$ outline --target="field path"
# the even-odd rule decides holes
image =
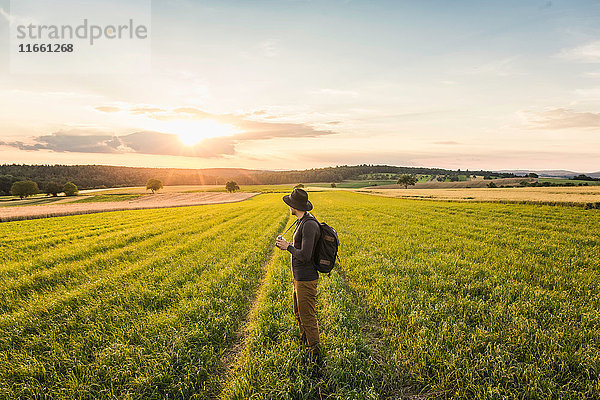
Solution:
[[[87,203],[58,203],[26,207],[4,207],[0,209],[0,222],[71,215],[96,213],[110,211],[161,208],[191,206],[209,204],[231,203],[246,200],[258,194],[259,193],[234,193],[212,192],[206,192],[202,193],[169,193],[149,195],[127,201]]]
[[[261,297],[261,293],[265,292],[266,280],[269,271],[273,266],[275,252],[280,250],[274,247],[269,256],[262,265],[262,275],[258,286],[252,297],[247,300],[251,305],[249,310],[245,317],[240,324],[239,328],[236,333],[232,344],[225,352],[222,358],[222,362],[224,370],[223,383],[224,387],[230,379],[235,371],[236,366],[239,362],[239,358],[247,345],[247,338],[252,329],[252,325],[256,316],[256,310]],[[284,229],[289,221],[289,216],[284,222]]]

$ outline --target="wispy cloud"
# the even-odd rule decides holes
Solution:
[[[435,141],[437,142],[433,142],[433,144],[444,145],[459,145],[460,143],[456,141]]]
[[[522,73],[515,67],[515,62],[518,58],[518,56],[511,56],[495,60],[477,65],[464,71],[464,74],[471,75],[481,75],[504,76],[517,75]]]
[[[561,50],[556,56],[563,59],[580,62],[589,63],[596,63],[600,62],[600,41],[594,41],[573,48],[565,49]]]
[[[580,128],[600,128],[600,113],[588,112],[578,112],[571,109],[559,108],[555,108],[539,112],[529,111],[525,110],[518,113],[525,121],[528,128],[535,129],[557,129]]]
[[[279,52],[278,49],[279,41],[275,39],[269,39],[259,44],[259,47],[264,55],[269,58],[277,56]]]

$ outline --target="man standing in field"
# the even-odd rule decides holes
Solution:
[[[309,212],[313,207],[308,198],[307,192],[302,189],[294,189],[292,193],[283,197],[283,201],[289,206],[291,214],[297,216],[297,224],[293,237],[293,245],[280,236],[277,238],[276,245],[282,250],[286,250],[291,253],[291,261],[294,281],[293,302],[294,311],[298,324],[301,336],[301,342],[309,347],[309,353],[316,358],[320,358],[320,347],[319,330],[315,311],[318,277],[318,272],[313,262],[313,255],[316,243],[320,237],[320,227],[316,219]]]

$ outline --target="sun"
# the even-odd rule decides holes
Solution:
[[[238,132],[233,125],[219,123],[212,120],[202,120],[200,121],[169,121],[167,129],[168,131],[177,135],[182,143],[187,146],[193,146],[205,139],[213,137],[226,136],[234,134]]]

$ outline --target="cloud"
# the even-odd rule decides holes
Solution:
[[[194,107],[181,107],[170,109],[146,106],[124,107],[126,108],[110,107],[110,112],[114,112],[114,109],[127,112],[135,115],[143,114],[149,118],[164,121],[187,120],[210,120],[218,123],[231,125],[242,133],[222,138],[225,140],[233,140],[237,142],[252,140],[263,140],[277,138],[317,137],[337,133],[329,130],[318,130],[307,124],[265,121],[258,121],[248,118],[258,116],[262,116],[262,118],[269,118],[263,112],[238,115],[234,114],[219,114],[209,113]],[[101,111],[107,107],[96,107],[96,110]]]
[[[596,128],[600,127],[600,113],[586,112],[578,112],[571,109],[559,108],[555,108],[539,112],[527,111],[519,112],[531,129],[556,129],[579,128]]]
[[[120,136],[112,135],[108,133],[100,134],[83,134],[79,131],[61,131],[34,138],[32,145],[20,141],[10,142],[0,142],[0,145],[13,147],[23,150],[50,150],[58,152],[103,153],[133,153],[211,158],[221,157],[227,155],[233,155],[235,151],[235,143],[232,139],[218,138],[212,138],[206,139],[194,146],[187,146],[182,143],[177,135],[150,131],[142,131]]]
[[[278,51],[278,47],[279,41],[275,39],[270,39],[260,43],[258,47],[262,50],[262,52],[266,57],[271,58],[277,56],[279,52]]]
[[[558,58],[562,58],[568,60],[589,63],[596,63],[600,62],[600,41],[594,41],[572,48],[568,49],[564,49],[556,55]]]
[[[107,153],[119,153],[120,142],[113,136],[105,134],[96,134],[94,133],[83,135],[81,130],[71,130],[69,131],[61,131],[48,135],[39,136],[34,139],[32,144],[27,144],[20,141],[10,142],[4,142],[3,145],[14,147],[23,150],[40,150],[44,149],[62,152]]]
[[[100,107],[95,107],[96,110],[102,112],[109,113],[118,112],[122,110],[118,107],[110,106],[98,106]]]
[[[13,147],[23,150],[50,150],[58,152],[101,153],[132,153],[210,158],[215,158],[236,155],[236,145],[244,142],[280,138],[307,138],[333,134],[336,133],[328,130],[318,130],[308,125],[296,123],[255,121],[248,119],[246,115],[222,114],[213,114],[191,107],[183,107],[172,109],[144,106],[123,107],[113,106],[98,106],[96,110],[107,113],[126,112],[135,115],[142,115],[159,120],[200,120],[209,119],[219,123],[232,125],[240,132],[232,135],[207,138],[192,146],[185,145],[177,134],[169,132],[141,131],[119,136],[107,132],[90,129],[80,129],[62,130],[51,134],[34,137],[30,144],[19,141],[9,142],[0,142],[0,145]]]
[[[511,56],[477,65],[467,69],[462,73],[469,75],[477,75],[506,76],[517,75],[522,74],[515,66],[515,62],[520,56]]]
[[[435,141],[437,142],[433,142],[433,144],[444,145],[456,145],[460,144],[459,142],[455,141]]]

